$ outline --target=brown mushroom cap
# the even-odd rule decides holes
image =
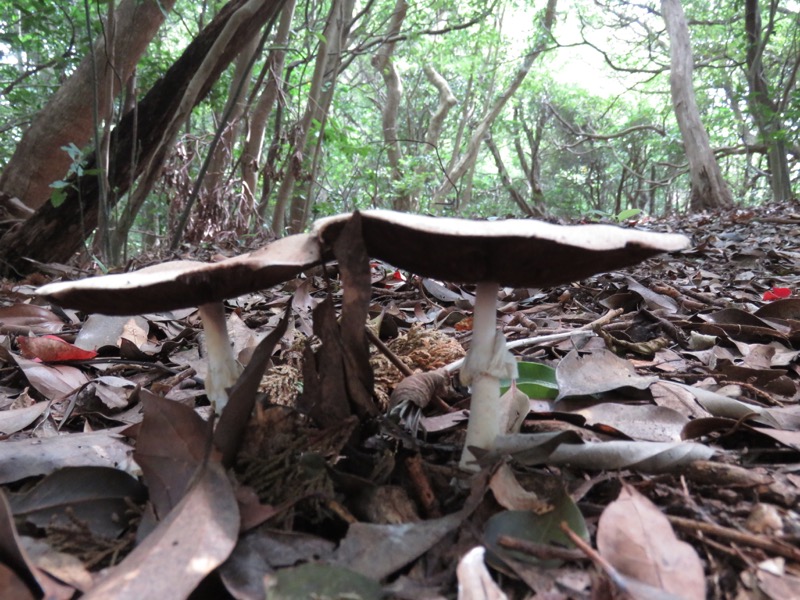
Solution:
[[[133,272],[89,278],[83,280],[48,284],[38,289],[37,293],[62,306],[92,312],[114,315],[140,314],[196,306],[238,296],[285,282],[322,260],[319,243],[313,235],[301,234],[278,240],[259,250],[215,263],[205,263],[193,261],[173,261],[149,267]]]
[[[588,276],[629,266],[660,253],[682,250],[690,244],[684,235],[648,232],[606,225],[563,226],[532,220],[477,221],[464,219],[421,216],[390,211],[370,210],[360,212],[363,236],[370,256],[419,275],[450,281],[468,283],[492,281],[508,286],[530,286],[545,287],[582,279]],[[325,244],[330,244],[339,234],[350,214],[321,219],[314,224],[314,231]]]

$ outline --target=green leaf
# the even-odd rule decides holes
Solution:
[[[558,394],[558,386],[556,380],[555,369],[546,365],[538,363],[521,361],[518,365],[519,377],[516,382],[518,389],[527,395],[530,399],[555,399]],[[510,387],[510,380],[501,380],[501,395],[505,393]]]
[[[523,510],[507,511],[496,514],[487,521],[484,534],[485,545],[488,551],[486,557],[489,564],[503,564],[504,557],[535,564],[550,568],[560,566],[561,560],[541,560],[524,553],[509,550],[498,544],[498,537],[508,536],[539,544],[552,544],[572,549],[574,545],[560,527],[561,521],[566,522],[571,530],[587,541],[590,539],[588,529],[580,510],[568,494],[562,493],[556,501],[552,510],[543,514],[536,514],[531,511]]]
[[[50,200],[51,204],[56,208],[63,204],[66,199],[67,193],[61,189],[55,189],[51,195]]]
[[[636,216],[642,213],[642,209],[634,208],[633,209],[629,209],[622,211],[616,215],[616,221],[621,222]]]

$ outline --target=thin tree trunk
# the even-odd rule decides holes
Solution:
[[[319,124],[319,135],[309,142],[312,148],[307,148],[303,155],[312,157],[305,171],[308,184],[303,192],[295,191],[290,209],[290,232],[295,233],[303,231],[308,221],[312,204],[316,201],[317,195],[319,165],[323,155],[322,151],[325,138],[324,133],[336,86],[336,82],[342,69],[343,49],[346,47],[355,6],[355,0],[344,0],[338,19],[338,34],[334,39],[334,43],[328,46],[329,58],[319,103],[315,117]]]
[[[400,168],[401,149],[398,138],[397,125],[399,107],[403,92],[402,81],[392,61],[396,43],[391,40],[383,44],[371,60],[372,66],[380,73],[386,87],[386,96],[382,111],[382,129],[387,158],[389,163],[392,181],[399,182],[403,175]],[[397,0],[384,38],[390,40],[399,35],[408,7],[406,0]],[[401,211],[407,211],[411,208],[409,195],[404,193],[393,196],[393,209]]]
[[[273,43],[274,48],[270,52],[266,65],[267,79],[264,89],[260,95],[255,107],[252,111],[247,134],[242,153],[242,193],[244,203],[252,213],[256,212],[255,193],[262,150],[267,124],[282,85],[282,77],[286,52],[285,48],[288,42],[296,3],[295,0],[288,0],[283,9],[277,31]]]
[[[273,233],[279,237],[284,235],[286,227],[286,214],[298,175],[302,172],[304,154],[307,143],[309,131],[320,101],[322,85],[328,62],[328,45],[333,35],[337,35],[337,30],[339,25],[337,16],[341,7],[342,0],[333,0],[326,25],[320,40],[318,51],[305,110],[297,127],[292,143],[293,151],[287,161],[287,165],[277,195],[273,213],[272,228]]]
[[[661,0],[662,13],[670,41],[670,54],[671,58],[670,81],[673,107],[682,137],[690,171],[691,181],[691,194],[690,207],[694,211],[731,207],[733,203],[731,195],[712,150],[707,132],[701,121],[692,82],[693,60],[688,26],[680,0]]]
[[[510,98],[515,94],[527,75],[536,59],[545,50],[545,41],[539,41],[527,56],[526,55],[515,76],[505,91],[498,97],[473,131],[464,154],[458,160],[448,172],[440,186],[433,195],[433,203],[443,203],[446,196],[453,188],[455,182],[462,178],[474,162],[480,148],[481,143],[487,132]],[[548,0],[542,25],[543,32],[549,33],[554,23],[557,5],[557,0]]]
[[[764,72],[762,57],[767,37],[762,32],[761,12],[758,0],[745,0],[745,29],[747,40],[747,77],[749,88],[748,103],[751,114],[756,124],[762,143],[767,144],[767,155],[769,167],[769,179],[774,201],[784,202],[792,199],[792,193],[785,138],[786,133],[783,128],[780,114],[781,110],[779,104],[773,100]]]
[[[491,132],[486,137],[485,141],[494,159],[503,186],[523,213],[528,216],[535,216],[534,212],[514,186],[503,161],[500,153],[493,139]]]
[[[91,55],[87,56],[38,114],[16,147],[13,155],[0,175],[0,190],[21,200],[33,210],[45,204],[51,196],[50,184],[65,177],[71,164],[71,158],[61,147],[73,144],[81,149],[89,143],[94,131],[92,111],[93,97],[87,90],[92,88],[94,79]],[[105,36],[99,36],[92,51],[98,60],[97,92],[98,117],[101,122],[110,118],[111,97],[116,96],[132,73],[140,58],[174,4],[176,0],[122,0],[115,13],[116,31],[112,48],[107,52],[105,46]],[[116,59],[112,65],[105,56],[112,56]]]

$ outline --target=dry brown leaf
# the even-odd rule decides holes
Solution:
[[[695,551],[688,543],[678,540],[668,520],[653,503],[630,486],[624,485],[619,497],[605,509],[598,522],[597,543],[600,554],[623,575],[688,600],[704,600],[706,596],[703,566]]]
[[[209,462],[204,466],[183,498],[158,526],[118,565],[109,569],[104,577],[84,598],[88,600],[104,600],[108,598],[119,600],[140,600],[144,598],[162,598],[179,599],[188,598],[200,582],[229,556],[236,543],[239,527],[239,515],[236,500],[226,473],[219,463]]]

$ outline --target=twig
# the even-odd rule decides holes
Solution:
[[[365,330],[369,340],[402,374],[407,377],[413,375],[414,373],[411,368],[407,365],[387,346],[379,338],[368,326]]]
[[[577,337],[585,336],[590,337],[595,336],[593,328],[605,325],[618,316],[623,313],[623,309],[614,309],[599,318],[576,329],[570,331],[517,340],[512,341],[507,344],[508,349],[514,349],[519,348]],[[463,364],[464,359],[462,358],[444,367],[445,371],[450,373],[460,368]]]
[[[669,522],[683,530],[698,532],[718,537],[745,545],[762,549],[794,561],[800,561],[800,549],[768,537],[739,531],[711,523],[707,523],[686,518],[668,515]]]

